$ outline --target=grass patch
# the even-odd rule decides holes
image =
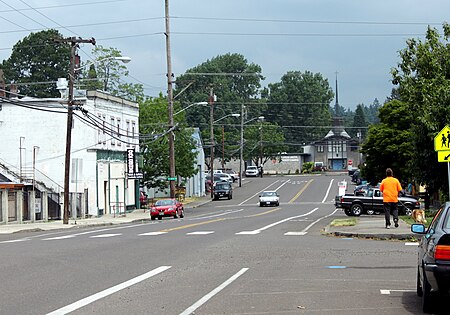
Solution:
[[[357,218],[349,218],[347,219],[336,219],[331,222],[330,225],[335,227],[348,226],[355,226],[357,221]]]

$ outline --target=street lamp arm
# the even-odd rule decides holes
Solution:
[[[180,114],[182,112],[183,112],[189,108],[196,105],[208,105],[208,103],[206,102],[199,102],[191,104],[184,108],[174,114],[174,116]]]
[[[213,125],[214,124],[223,119],[231,116],[234,117],[240,117],[240,114],[236,114],[232,113],[234,114],[229,114],[225,116],[220,118],[217,120],[213,121]]]

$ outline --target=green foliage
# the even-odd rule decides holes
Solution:
[[[448,191],[447,182],[447,165],[438,162],[433,145],[433,140],[437,133],[447,124],[450,113],[450,79],[450,47],[448,39],[450,34],[450,28],[449,24],[443,24],[444,36],[440,35],[437,29],[428,27],[425,40],[415,39],[407,39],[406,46],[400,53],[401,60],[396,68],[391,69],[393,83],[398,86],[398,93],[406,105],[407,111],[414,114],[411,120],[412,130],[411,134],[412,152],[411,166],[417,183],[425,185],[430,193],[443,189],[446,193]]]
[[[264,114],[267,120],[276,123],[281,126],[290,126],[292,127],[283,129],[286,140],[289,146],[288,152],[298,152],[298,148],[296,145],[316,140],[322,138],[329,129],[331,116],[329,106],[334,96],[333,92],[329,85],[328,80],[324,79],[320,73],[314,74],[308,71],[302,73],[298,71],[293,71],[283,75],[280,82],[269,84],[270,94],[268,98],[268,107]],[[317,127],[324,126],[324,128]]]
[[[300,172],[305,173],[312,173],[314,164],[313,162],[305,162],[306,163],[303,163],[302,167],[302,171]]]
[[[168,188],[168,183],[167,178],[169,175],[169,151],[167,131],[167,120],[162,117],[168,117],[167,108],[167,99],[160,95],[158,98],[148,99],[140,104],[140,125],[141,141],[140,145],[144,160],[144,177],[143,184],[148,187]],[[197,173],[196,164],[197,151],[196,153],[197,144],[192,137],[192,129],[186,127],[178,121],[180,127],[175,130],[175,166],[176,174],[181,177],[186,178],[190,177]],[[176,116],[177,119],[182,119],[183,117]]]
[[[143,84],[139,84],[125,83],[120,79],[129,75],[126,65],[121,61],[113,58],[122,56],[121,51],[113,47],[105,48],[99,44],[91,51],[94,57],[94,61],[89,61],[85,62],[81,76],[82,88],[89,90],[95,90],[99,89],[120,97],[137,102],[144,100]],[[88,68],[85,66],[91,64]]]
[[[59,93],[56,88],[56,82],[58,78],[68,78],[70,59],[70,48],[68,44],[54,42],[55,39],[62,39],[62,35],[56,30],[48,30],[32,33],[14,45],[11,55],[8,59],[4,60],[1,66],[4,72],[4,77],[7,84],[11,82],[20,83],[19,89],[19,93],[33,97],[59,97]],[[29,85],[22,85],[22,83],[33,83]]]
[[[353,119],[353,123],[352,127],[349,132],[349,133],[352,137],[356,137],[359,135],[361,139],[364,139],[367,133],[365,128],[363,127],[367,127],[368,124],[367,124],[365,115],[363,105],[359,104],[356,109],[355,114]]]
[[[367,140],[362,146],[361,153],[365,154],[366,161],[366,165],[363,169],[363,174],[366,179],[373,184],[379,183],[385,176],[385,170],[389,167],[393,169],[394,175],[401,181],[409,181],[412,177],[411,171],[409,163],[412,157],[413,145],[411,141],[412,133],[410,129],[413,116],[405,104],[397,100],[393,100],[383,105],[380,109],[380,124],[371,125],[368,132]]]

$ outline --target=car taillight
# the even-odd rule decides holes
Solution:
[[[435,255],[434,255],[436,260],[450,260],[450,245],[437,245],[435,249]]]

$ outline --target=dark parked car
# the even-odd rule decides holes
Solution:
[[[418,247],[417,280],[417,292],[418,296],[422,297],[422,307],[424,312],[432,312],[435,305],[433,299],[439,296],[443,299],[442,295],[450,292],[450,202],[446,202],[443,206],[441,206],[427,229],[423,224],[412,224],[411,231],[417,234],[423,234]]]
[[[232,186],[230,183],[226,182],[218,182],[214,187],[214,200],[219,200],[217,199],[223,198],[232,199]]]

